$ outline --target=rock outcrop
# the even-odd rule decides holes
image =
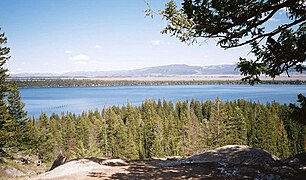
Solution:
[[[170,158],[166,160],[158,159],[154,159],[147,161],[133,161],[129,162],[125,159],[92,158],[88,158],[71,160],[57,167],[52,170],[32,178],[33,179],[106,179],[162,179],[183,178],[200,179],[204,178],[219,179],[302,179],[306,177],[305,158],[306,153],[300,153],[295,156],[282,161],[270,153],[262,149],[239,145],[231,145],[204,152],[185,158]]]
[[[159,163],[163,167],[188,166],[195,166],[200,164],[209,167],[219,174],[225,178],[227,177],[238,178],[238,179],[243,178],[271,179],[294,178],[300,178],[306,175],[305,161],[305,157],[306,153],[302,153],[295,156],[282,161],[278,158],[270,153],[262,149],[241,145],[228,145],[212,150],[207,151],[185,158],[175,161],[166,161]]]
[[[49,171],[50,171],[63,164],[66,162],[67,158],[68,157],[64,156],[62,152],[60,152],[56,159],[55,161],[54,159],[54,161]]]
[[[34,179],[84,179],[88,178],[89,174],[102,173],[110,171],[119,172],[124,172],[124,169],[117,166],[125,166],[129,163],[126,160],[122,159],[103,159],[97,158],[91,157],[93,158],[88,158],[76,159],[68,161],[65,163],[55,168],[36,177],[31,178]],[[116,166],[114,167],[111,166]]]
[[[184,159],[182,163],[200,163],[213,162],[222,164],[225,163],[244,165],[261,166],[265,167],[269,166],[270,167],[275,166],[278,162],[279,164],[279,158],[262,149],[241,145],[227,145],[229,146],[224,146],[219,148],[194,155],[188,158]]]
[[[127,166],[128,164],[128,160],[126,159],[107,159],[101,162],[102,165],[113,166]]]
[[[294,156],[286,159],[282,161],[284,164],[292,167],[298,169],[306,171],[306,152],[302,152],[302,153],[297,154]]]

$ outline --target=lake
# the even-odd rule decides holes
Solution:
[[[45,112],[49,115],[53,112],[58,113],[65,112],[82,113],[82,111],[101,109],[104,107],[115,105],[121,106],[131,102],[134,105],[139,105],[146,99],[163,99],[175,101],[188,99],[211,100],[219,97],[223,100],[245,99],[263,103],[275,101],[285,104],[296,102],[297,96],[298,93],[306,94],[306,85],[257,85],[253,86],[247,85],[172,85],[170,86],[125,86],[103,87],[83,87],[61,88],[32,88],[20,89],[20,93],[26,109],[28,111],[28,115],[38,117],[41,112]]]

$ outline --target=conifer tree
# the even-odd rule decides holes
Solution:
[[[53,140],[52,134],[50,131],[49,123],[49,119],[47,115],[44,113],[42,113],[37,122],[36,125],[35,131],[36,131],[34,135],[37,136],[36,143],[35,141],[36,146],[35,151],[41,159],[48,161],[54,158],[53,150],[54,148],[52,142],[52,138]]]
[[[130,103],[127,105],[125,117],[125,122],[127,130],[127,132],[128,146],[124,148],[126,148],[128,152],[127,151],[126,157],[130,159],[136,159],[140,158],[139,152],[138,148],[140,143],[139,124],[139,123],[137,120],[137,113]]]
[[[62,134],[63,132],[62,137],[63,138],[62,141],[63,145],[62,146],[66,154],[71,154],[75,148],[77,144],[76,139],[77,136],[76,133],[75,119],[73,114],[69,113],[66,116],[62,115],[61,121],[63,122],[63,126],[62,127],[63,129]]]
[[[178,102],[176,106],[178,119],[178,128],[179,140],[180,154],[183,155],[188,155],[188,150],[190,143],[191,139],[190,138],[190,133],[189,129],[190,125],[190,115],[189,104],[188,100],[186,100],[182,102]]]
[[[105,142],[106,156],[113,157],[118,155],[118,151],[116,142],[116,138],[118,125],[117,120],[117,116],[113,110],[112,108],[108,108],[104,111],[105,125]]]
[[[210,119],[211,112],[212,102],[213,101],[206,101],[202,103],[202,110],[203,118],[207,120]]]
[[[209,143],[208,146],[212,147],[210,148],[215,148],[220,146],[222,144],[224,132],[223,131],[223,127],[224,127],[222,122],[223,122],[224,115],[223,108],[223,103],[220,98],[216,98],[216,99],[212,105],[210,114],[210,118],[207,122],[206,127],[207,127],[206,130],[208,142]]]
[[[179,137],[178,122],[175,118],[174,110],[172,101],[171,103],[169,103],[169,112],[167,116],[168,116],[168,124],[169,122],[168,129],[168,133],[166,134],[168,137],[168,141],[167,145],[169,146],[170,151],[168,154],[171,156],[175,156],[180,155],[180,152],[181,148],[179,144],[180,139]],[[167,149],[169,148],[164,148]]]
[[[178,115],[175,111],[174,109],[174,105],[172,101],[167,102],[164,98],[163,102],[163,106],[164,122],[164,148],[165,154],[172,156],[180,155],[181,149],[182,149],[182,145],[179,144],[181,139],[180,140],[179,133],[179,124]],[[177,102],[177,104],[182,104],[179,102]],[[178,107],[178,106],[179,105],[175,106]]]
[[[78,119],[75,123],[75,129],[76,135],[75,139],[76,144],[72,151],[73,156],[77,158],[94,157],[98,157],[103,155],[102,149],[99,148],[100,143],[98,141],[99,130],[100,120],[96,117],[100,117],[99,113],[96,112],[94,113],[90,111],[88,115],[88,117],[84,112],[81,117],[77,117],[76,119]]]
[[[192,99],[190,103],[190,109],[193,109],[194,112],[197,117],[198,120],[201,121],[203,120],[203,114],[200,101],[198,100],[196,100]]]
[[[30,138],[25,136],[30,135],[26,132],[29,131],[31,127],[25,125],[29,119],[27,117],[27,113],[24,109],[25,104],[21,101],[21,96],[20,98],[18,87],[15,81],[14,81],[11,87],[7,98],[8,104],[7,109],[10,116],[10,119],[12,126],[10,127],[14,129],[10,132],[14,135],[14,139],[10,139],[10,143],[15,146],[24,149],[27,143],[29,142],[25,141]]]
[[[202,124],[199,122],[202,121],[198,119],[198,117],[195,112],[194,108],[191,108],[190,111],[190,116],[189,131],[190,141],[189,141],[190,143],[188,147],[188,154],[192,155],[193,154],[198,153],[198,151],[203,149],[203,145],[201,141],[203,137],[201,136],[202,134],[203,129],[202,128]],[[201,116],[200,117],[201,119]]]
[[[222,124],[224,128],[223,129],[223,145],[234,144],[246,144],[246,133],[247,129],[246,128],[246,124],[240,108],[235,105],[235,104],[230,102],[226,102],[225,105],[225,112]]]
[[[25,105],[21,100],[21,96],[20,98],[18,87],[15,81],[14,81],[10,91],[8,95],[8,111],[11,117],[12,118],[19,123],[22,124],[26,121],[27,117],[27,112],[23,110]]]
[[[142,118],[144,125],[143,130],[144,142],[144,152],[145,158],[150,158],[154,156],[154,152],[153,147],[155,138],[155,122],[157,114],[154,108],[154,104],[156,104],[150,100],[146,100],[142,106]]]
[[[63,129],[61,128],[62,124],[60,121],[59,117],[55,114],[54,113],[50,116],[49,125],[49,129],[52,139],[50,141],[51,144],[49,145],[53,147],[53,151],[52,151],[54,156],[57,156],[59,152],[63,151],[62,144],[63,144],[62,139],[62,133]]]
[[[4,33],[0,33],[0,148],[5,147],[10,138],[11,138],[15,135],[10,132],[12,127],[14,127],[13,121],[11,121],[10,116],[7,110],[7,106],[6,102],[7,92],[9,91],[9,87],[7,83],[6,84],[6,80],[8,76],[7,72],[8,70],[5,66],[6,62],[9,60],[10,56],[9,57],[10,48],[4,46],[7,42],[7,38],[6,38]]]
[[[156,115],[153,117],[154,125],[153,123],[154,129],[153,127],[154,133],[153,148],[153,152],[155,153],[152,153],[154,157],[163,157],[165,155],[164,150],[165,135],[164,132],[164,124],[163,119],[156,111]],[[157,109],[157,111],[161,111],[161,109]]]

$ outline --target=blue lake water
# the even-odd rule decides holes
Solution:
[[[163,99],[175,101],[188,99],[209,100],[219,97],[223,100],[245,99],[263,103],[275,101],[285,104],[296,102],[297,96],[298,93],[306,94],[306,85],[256,85],[254,86],[246,85],[174,85],[172,86],[125,86],[103,87],[84,87],[62,88],[36,88],[20,89],[21,96],[29,116],[33,116],[38,117],[41,112],[45,112],[49,115],[53,112],[58,113],[65,112],[82,113],[82,111],[101,109],[108,106],[117,105],[121,106],[127,104],[128,102],[134,105],[139,105],[146,99]]]

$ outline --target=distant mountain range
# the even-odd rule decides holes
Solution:
[[[131,70],[113,71],[85,71],[69,72],[60,74],[50,73],[27,73],[11,74],[11,77],[153,77],[176,76],[184,76],[207,75],[239,75],[239,70],[235,70],[236,65],[222,65],[200,66],[191,66],[183,64],[172,64],[174,65],[169,65],[143,68]]]

